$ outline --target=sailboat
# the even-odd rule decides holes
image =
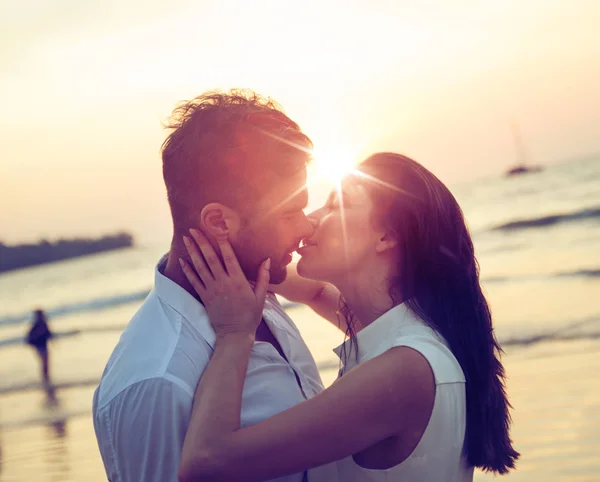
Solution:
[[[511,130],[517,154],[517,163],[504,174],[508,177],[524,174],[532,173],[541,171],[542,167],[538,165],[531,166],[528,162],[527,150],[524,143],[519,129],[515,122],[511,122]]]

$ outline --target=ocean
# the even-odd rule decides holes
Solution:
[[[510,178],[490,178],[451,187],[463,209],[472,234],[481,268],[481,280],[492,309],[496,333],[503,347],[533,356],[541,351],[531,349],[552,340],[587,339],[600,337],[600,155],[590,158],[548,166],[541,172]],[[2,474],[2,433],[29,427],[50,427],[36,443],[50,448],[67,435],[70,422],[87,417],[91,411],[91,395],[121,331],[151,289],[155,265],[167,246],[141,246],[0,274],[0,480],[4,480]],[[334,379],[338,361],[330,350],[343,341],[343,335],[303,306],[287,305],[288,312],[298,325],[314,355],[327,383]],[[58,388],[59,407],[45,405],[39,389],[39,367],[33,350],[22,342],[35,307],[46,309],[51,329],[58,335],[50,344],[51,374]],[[57,480],[75,480],[54,463]],[[91,453],[92,467],[98,468],[99,454]],[[25,449],[17,455],[27,461],[32,449]]]

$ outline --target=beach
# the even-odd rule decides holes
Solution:
[[[521,454],[516,471],[507,477],[494,478],[498,480],[525,481],[600,481],[600,458],[597,453],[600,442],[600,341],[596,340],[580,341],[559,341],[543,343],[524,350],[509,350],[504,360],[508,375],[508,394],[514,409],[512,413],[514,423],[512,433],[516,448]],[[474,480],[481,481],[495,480],[492,476],[478,473]]]
[[[522,455],[515,472],[500,478],[477,472],[475,481],[503,480],[552,482],[557,481],[598,481],[600,472],[600,459],[598,452],[600,445],[600,340],[568,340],[544,342],[527,348],[508,349],[504,359],[508,377],[508,391],[513,407],[513,438],[517,449]],[[2,452],[0,481],[99,481],[106,480],[96,443],[89,408],[94,387],[69,388],[58,394],[67,411],[82,409],[80,414],[71,414],[67,421],[61,421],[60,413],[48,412],[48,420],[23,426],[5,426],[0,437]],[[0,413],[4,416],[32,410],[43,403],[44,396],[37,390],[0,398]],[[335,380],[338,371],[333,367],[322,371],[325,384]],[[334,330],[326,330],[329,339],[340,338]],[[335,364],[333,355],[328,363]],[[305,326],[302,333],[311,332]]]
[[[600,250],[600,156],[547,167],[543,172],[513,179],[493,178],[451,187],[464,210],[481,268],[481,282],[492,309],[495,331],[505,352],[508,396],[514,408],[512,433],[516,448],[522,455],[517,468],[506,480],[549,481],[600,481]],[[106,480],[95,439],[91,417],[91,396],[123,328],[151,290],[156,262],[167,249],[166,245],[141,245],[129,249],[93,255],[0,274],[0,481],[57,481]],[[296,323],[313,354],[326,385],[333,383],[340,363],[331,350],[343,341],[343,334],[303,306],[285,304],[287,311]],[[48,404],[39,385],[39,366],[33,350],[22,342],[31,320],[31,309],[44,307],[56,337],[50,343],[51,374],[57,389],[57,404]],[[477,472],[476,480],[487,481],[495,477]]]

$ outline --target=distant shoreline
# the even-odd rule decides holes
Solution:
[[[128,233],[123,232],[112,235],[108,235],[98,238],[83,238],[63,239],[53,242],[43,240],[35,244],[7,245],[0,242],[0,273],[53,262],[84,256],[97,253],[133,247],[134,243],[133,236]]]

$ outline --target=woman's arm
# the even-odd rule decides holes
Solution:
[[[239,429],[242,392],[253,337],[236,334],[218,337],[213,356],[197,388],[191,419],[184,443],[178,479],[183,482],[195,480],[212,481],[262,481],[332,462],[356,453],[392,436],[407,432],[406,443],[413,444],[404,451],[410,453],[426,428],[433,406],[435,391],[434,377],[427,362],[418,352],[406,347],[393,348],[384,354],[357,367],[315,397],[253,426]]]
[[[215,348],[212,358],[197,387],[190,422],[184,443],[178,476],[181,481],[201,480],[206,481],[260,481],[303,470],[337,460],[360,451],[392,436],[402,434],[397,443],[405,443],[401,454],[412,452],[426,427],[433,407],[435,388],[433,373],[424,357],[410,348],[397,347],[355,368],[327,389],[309,400],[253,426],[240,429],[242,392],[256,329],[260,321],[268,284],[270,262],[266,260],[260,268],[254,290],[250,287],[227,240],[216,240],[223,255],[222,265],[207,239],[200,234],[192,232],[198,246],[184,239],[195,269],[181,259],[183,272],[203,301],[216,334]]]
[[[269,290],[284,297],[290,301],[306,304],[318,314],[330,322],[341,330],[345,332],[347,328],[346,321],[342,316],[337,313],[340,303],[340,292],[331,284],[301,277],[297,272],[296,265],[290,265],[287,269],[287,275],[285,281],[279,284],[273,284],[269,285]]]

